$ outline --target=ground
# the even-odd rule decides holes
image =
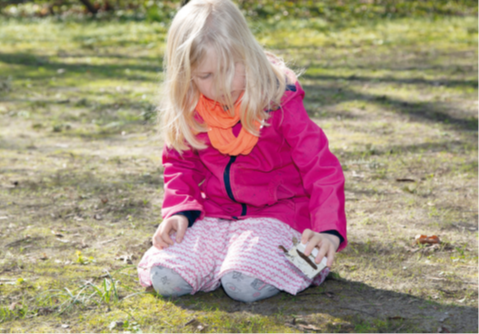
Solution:
[[[349,246],[339,254],[328,280],[321,287],[311,288],[294,297],[286,293],[249,305],[230,300],[222,290],[174,299],[162,298],[139,286],[135,266],[150,244],[151,235],[161,221],[162,186],[161,141],[155,121],[166,29],[162,23],[128,22],[62,22],[58,20],[4,20],[0,26],[0,332],[197,332],[478,332],[478,300],[477,53],[477,18],[465,16],[371,21],[331,28],[321,20],[250,23],[256,36],[265,47],[283,57],[298,73],[306,93],[305,104],[311,118],[326,131],[332,152],[338,156],[345,171]],[[442,243],[434,246],[415,245],[416,234],[438,235]]]

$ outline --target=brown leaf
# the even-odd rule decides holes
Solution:
[[[47,257],[46,253],[43,253],[41,257],[39,258],[42,260],[47,260],[48,259],[48,255]]]
[[[200,331],[200,332],[204,330],[207,326],[207,325],[202,323],[195,318],[193,318],[183,325],[183,327],[189,326],[194,328]]]
[[[397,177],[396,182],[417,182],[413,179],[407,178],[398,178]]]
[[[439,237],[435,235],[429,236],[418,234],[417,236],[416,234],[415,240],[417,244],[439,244],[440,242],[440,241]]]
[[[324,293],[327,297],[331,298],[334,298],[334,293],[330,292],[326,292]]]
[[[149,286],[145,288],[145,292],[150,293],[154,293],[155,291],[153,287],[154,286]]]
[[[101,199],[100,197],[102,204],[107,204],[109,200],[107,199],[109,198],[103,197]]]
[[[116,260],[120,260],[128,264],[132,264],[133,263],[132,260],[132,254],[123,254],[125,255],[121,255],[115,258]]]
[[[87,248],[88,247],[90,246],[84,242],[86,241],[83,239],[81,242],[80,248],[83,249]]]
[[[320,331],[321,329],[311,324],[305,325],[299,324],[296,326],[304,330]]]
[[[9,309],[13,311],[18,306],[18,302],[14,302],[10,304]]]
[[[52,234],[53,234],[58,238],[63,238],[64,236],[63,234],[56,232],[53,230],[51,230]]]
[[[38,309],[37,314],[38,315],[46,315],[52,313],[53,313],[53,309],[46,307],[42,307]]]
[[[450,331],[445,327],[441,325],[440,327],[439,325],[437,332],[440,333],[450,333]]]

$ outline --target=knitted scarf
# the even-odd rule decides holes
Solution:
[[[220,103],[209,99],[201,94],[197,105],[196,110],[208,126],[208,136],[212,145],[222,153],[234,156],[241,154],[245,155],[249,154],[258,141],[258,137],[253,135],[243,127],[237,137],[234,136],[232,129],[240,120],[240,107],[241,103],[236,103],[234,107],[235,114],[232,118],[228,113],[224,111]],[[260,122],[254,122],[259,131],[260,126]],[[238,100],[239,102],[243,96],[241,95]]]

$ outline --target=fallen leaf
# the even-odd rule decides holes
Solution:
[[[439,325],[437,332],[440,333],[450,333],[450,331],[445,327],[441,325],[440,327]]]
[[[201,332],[202,331],[207,327],[207,325],[202,323],[195,318],[193,318],[183,325],[183,327],[189,326],[194,328]]]
[[[134,263],[132,261],[132,255],[130,254],[123,254],[125,255],[121,255],[115,258],[116,260],[120,260],[126,263],[126,264],[130,264]]]
[[[153,287],[154,286],[149,286],[145,288],[145,292],[150,293],[154,293],[155,291]]]
[[[417,236],[416,234],[415,240],[417,244],[439,244],[440,242],[439,236],[433,235],[429,237],[425,235],[418,234]]]
[[[62,324],[61,327],[66,329],[67,328],[71,327],[67,324]]]
[[[450,315],[446,314],[438,320],[440,321],[438,322],[443,322],[450,317],[448,316]]]
[[[364,175],[362,174],[360,174],[353,170],[352,172],[352,176],[356,178],[364,178]]]
[[[53,309],[46,307],[40,307],[37,312],[37,315],[45,315],[53,313]]]
[[[9,309],[13,311],[17,307],[18,303],[19,302],[14,302],[9,305]]]
[[[53,230],[51,230],[52,234],[53,234],[58,238],[63,238],[64,236],[63,234],[56,232]]]
[[[101,199],[100,197],[102,204],[107,204],[108,202],[108,198],[104,197],[102,197]]]
[[[123,327],[124,322],[118,321],[112,321],[108,327],[111,331],[112,330],[117,327]]]
[[[413,179],[407,178],[398,178],[397,177],[396,182],[417,182]]]
[[[299,324],[296,326],[303,330],[307,330],[320,331],[321,329],[311,324],[305,325]]]
[[[330,292],[326,292],[324,293],[327,297],[331,298],[334,298],[334,293]]]
[[[48,255],[47,257],[46,253],[43,253],[41,257],[39,258],[42,260],[47,260],[48,259]]]

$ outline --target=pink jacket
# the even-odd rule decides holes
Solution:
[[[288,86],[282,101],[282,110],[270,111],[271,115],[267,122],[271,125],[263,127],[257,144],[249,155],[230,156],[221,154],[218,150],[212,147],[206,133],[202,133],[197,136],[209,146],[203,150],[187,150],[181,155],[175,150],[164,147],[163,152],[164,178],[164,198],[162,212],[163,218],[167,218],[180,211],[201,210],[200,220],[204,216],[228,219],[243,219],[251,217],[272,217],[286,223],[301,233],[307,228],[317,232],[336,230],[344,239],[337,251],[347,246],[344,187],[344,176],[338,159],[329,151],[327,138],[324,133],[309,117],[303,105],[304,92],[299,83]],[[238,123],[232,130],[236,136],[239,132],[242,124]]]

